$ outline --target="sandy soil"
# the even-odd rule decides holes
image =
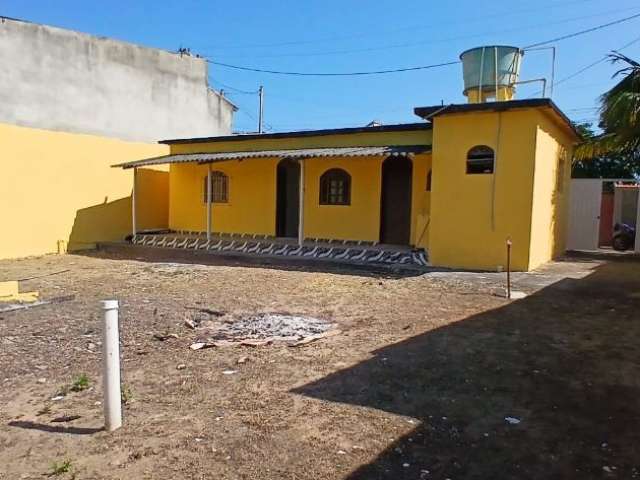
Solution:
[[[217,265],[180,265],[66,255],[0,262],[0,280],[27,278],[66,270],[70,271],[20,282],[22,290],[39,290],[45,299],[75,294],[75,299],[0,315],[0,479],[40,478],[53,472],[53,463],[69,462],[69,470],[54,477],[68,479],[283,479],[640,478],[640,262],[580,260],[555,263],[534,274],[516,276],[517,288],[536,293],[514,303],[492,294],[502,287],[502,275],[439,273],[401,278]],[[316,316],[339,324],[343,334],[303,346],[231,347],[191,351],[188,346],[198,334],[183,325],[195,306],[235,313],[277,312]],[[111,434],[103,431],[100,378],[100,299],[117,298],[121,303],[123,381],[131,397],[125,408],[125,427]],[[50,399],[84,373],[89,377],[90,387],[55,401]],[[81,417],[69,422],[52,422],[63,415]],[[177,335],[161,342],[156,336]]]

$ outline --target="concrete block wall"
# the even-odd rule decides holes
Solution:
[[[41,129],[90,134],[140,142],[155,142],[162,139],[222,135],[231,133],[234,108],[230,102],[208,87],[207,78],[208,65],[204,59],[131,44],[107,38],[101,38],[69,30],[0,17],[0,59],[4,70],[0,78],[0,123],[4,123]]]

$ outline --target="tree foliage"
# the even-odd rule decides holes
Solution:
[[[631,178],[640,177],[640,155],[631,153],[618,153],[612,152],[599,155],[595,157],[583,159],[576,159],[573,164],[572,178]],[[576,129],[579,131],[586,143],[594,140],[598,138],[591,124],[587,123],[575,124]]]
[[[637,161],[640,156],[640,63],[615,51],[610,57],[613,63],[622,63],[626,65],[614,74],[614,78],[619,76],[623,77],[613,88],[600,97],[600,121],[599,126],[604,133],[598,135],[590,135],[576,151],[576,160],[596,159],[613,154],[623,156],[628,159]]]

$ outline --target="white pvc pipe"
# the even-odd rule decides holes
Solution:
[[[106,300],[101,303],[104,311],[103,340],[103,401],[105,421],[105,428],[108,432],[122,427],[121,395],[120,372],[119,338],[118,315],[118,300]]]

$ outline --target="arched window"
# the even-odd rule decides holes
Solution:
[[[323,174],[320,179],[320,205],[350,205],[351,181],[350,175],[345,171],[341,169],[330,169]]]
[[[229,187],[229,180],[227,175],[220,171],[211,171],[211,199],[212,203],[228,203]],[[205,175],[203,185],[203,195],[204,203],[207,203],[207,177]]]
[[[467,155],[466,172],[468,174],[492,174],[494,171],[494,162],[495,156],[493,148],[483,145],[477,146],[470,149]]]
[[[427,192],[431,192],[432,186],[432,170],[429,170],[426,180],[426,190]]]

